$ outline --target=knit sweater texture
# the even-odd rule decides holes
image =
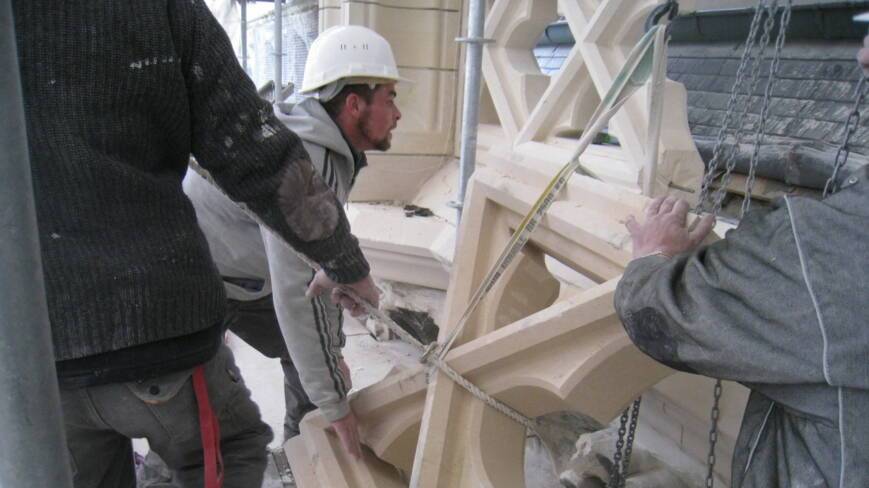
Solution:
[[[218,336],[206,332],[223,322],[225,294],[192,208],[180,185],[192,154],[229,196],[254,211],[265,224],[314,261],[319,262],[333,279],[344,284],[367,276],[368,267],[337,200],[312,167],[298,137],[276,120],[238,64],[227,36],[201,0],[124,1],[95,0],[13,0],[13,5],[45,280],[55,354],[61,379],[66,361],[90,358],[108,373],[115,369],[134,370],[154,363],[153,353],[148,360],[121,353],[156,344],[156,351],[175,351],[167,341],[193,342],[190,349],[214,350],[202,343]],[[171,366],[175,356],[157,359]],[[123,365],[104,360],[123,357]]]

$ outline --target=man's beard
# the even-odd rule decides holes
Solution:
[[[360,131],[369,141],[376,150],[383,151],[387,151],[391,146],[391,141],[389,136],[389,132],[380,139],[375,139],[372,135],[369,122],[370,118],[370,115],[367,108],[358,122],[358,127]]]

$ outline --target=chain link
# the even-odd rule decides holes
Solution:
[[[835,192],[838,188],[838,175],[841,169],[847,162],[850,152],[850,140],[860,125],[861,119],[860,108],[866,95],[866,89],[869,85],[866,74],[861,74],[861,78],[857,85],[855,92],[855,102],[852,110],[847,119],[844,131],[844,139],[837,151],[831,176],[826,183],[823,192],[823,197],[825,197],[831,192]]]
[[[630,407],[627,407],[622,413],[620,417],[620,423],[617,435],[616,447],[613,458],[613,464],[610,473],[609,488],[620,488],[622,473],[621,467],[629,414],[630,412]]]
[[[713,406],[710,413],[711,425],[709,436],[709,450],[707,458],[707,474],[705,484],[705,488],[713,488],[714,484],[714,469],[716,462],[716,457],[715,450],[718,438],[718,424],[720,416],[720,409],[719,407],[720,399],[723,389],[722,382],[720,379],[716,379],[713,398],[714,396]]]
[[[782,13],[775,48],[775,53],[771,62],[769,73],[764,93],[763,103],[760,113],[760,119],[755,131],[753,153],[749,165],[749,171],[745,185],[745,196],[740,213],[743,217],[749,210],[751,203],[751,195],[756,179],[756,172],[759,159],[760,148],[765,134],[766,123],[769,111],[772,94],[772,88],[776,79],[780,62],[782,50],[785,43],[787,30],[790,22],[792,7],[792,0],[786,0],[785,6]]]
[[[622,461],[621,476],[619,483],[619,488],[624,488],[629,473],[629,469],[638,420],[641,401],[643,397],[638,397],[633,403],[631,410],[631,414],[624,451],[624,457]]]
[[[638,397],[632,404],[621,413],[615,451],[613,457],[613,464],[610,470],[609,482],[607,486],[611,488],[624,488],[629,474],[629,468],[638,421],[641,401],[643,397]]]

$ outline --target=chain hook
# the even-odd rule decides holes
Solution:
[[[677,0],[668,0],[668,1],[654,8],[647,18],[645,24],[645,32],[651,30],[654,26],[659,24],[662,19],[666,16],[668,22],[672,21],[678,14],[679,10],[679,5]]]

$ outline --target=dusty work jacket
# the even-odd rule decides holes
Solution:
[[[344,378],[338,366],[345,339],[341,328],[342,312],[325,297],[309,300],[303,295],[314,273],[281,239],[257,223],[209,182],[194,171],[189,171],[184,181],[184,189],[194,205],[199,223],[208,241],[212,256],[224,280],[228,298],[243,301],[254,300],[272,295],[279,322],[291,356],[306,392],[313,403],[318,406],[328,420],[334,421],[350,413],[345,394],[350,378]],[[300,137],[314,165],[342,202],[346,201],[356,173],[365,163],[364,153],[353,151],[339,129],[316,99],[307,99],[290,109],[288,115],[278,111],[278,118]],[[238,282],[253,283],[257,286],[238,286]]]
[[[676,369],[741,382],[752,390],[734,454],[732,477],[733,487],[869,487],[869,248],[869,165],[849,177],[841,190],[822,201],[787,196],[768,213],[752,213],[720,242],[674,258],[651,256],[631,261],[618,288],[615,304],[627,331],[636,345],[651,357]]]

